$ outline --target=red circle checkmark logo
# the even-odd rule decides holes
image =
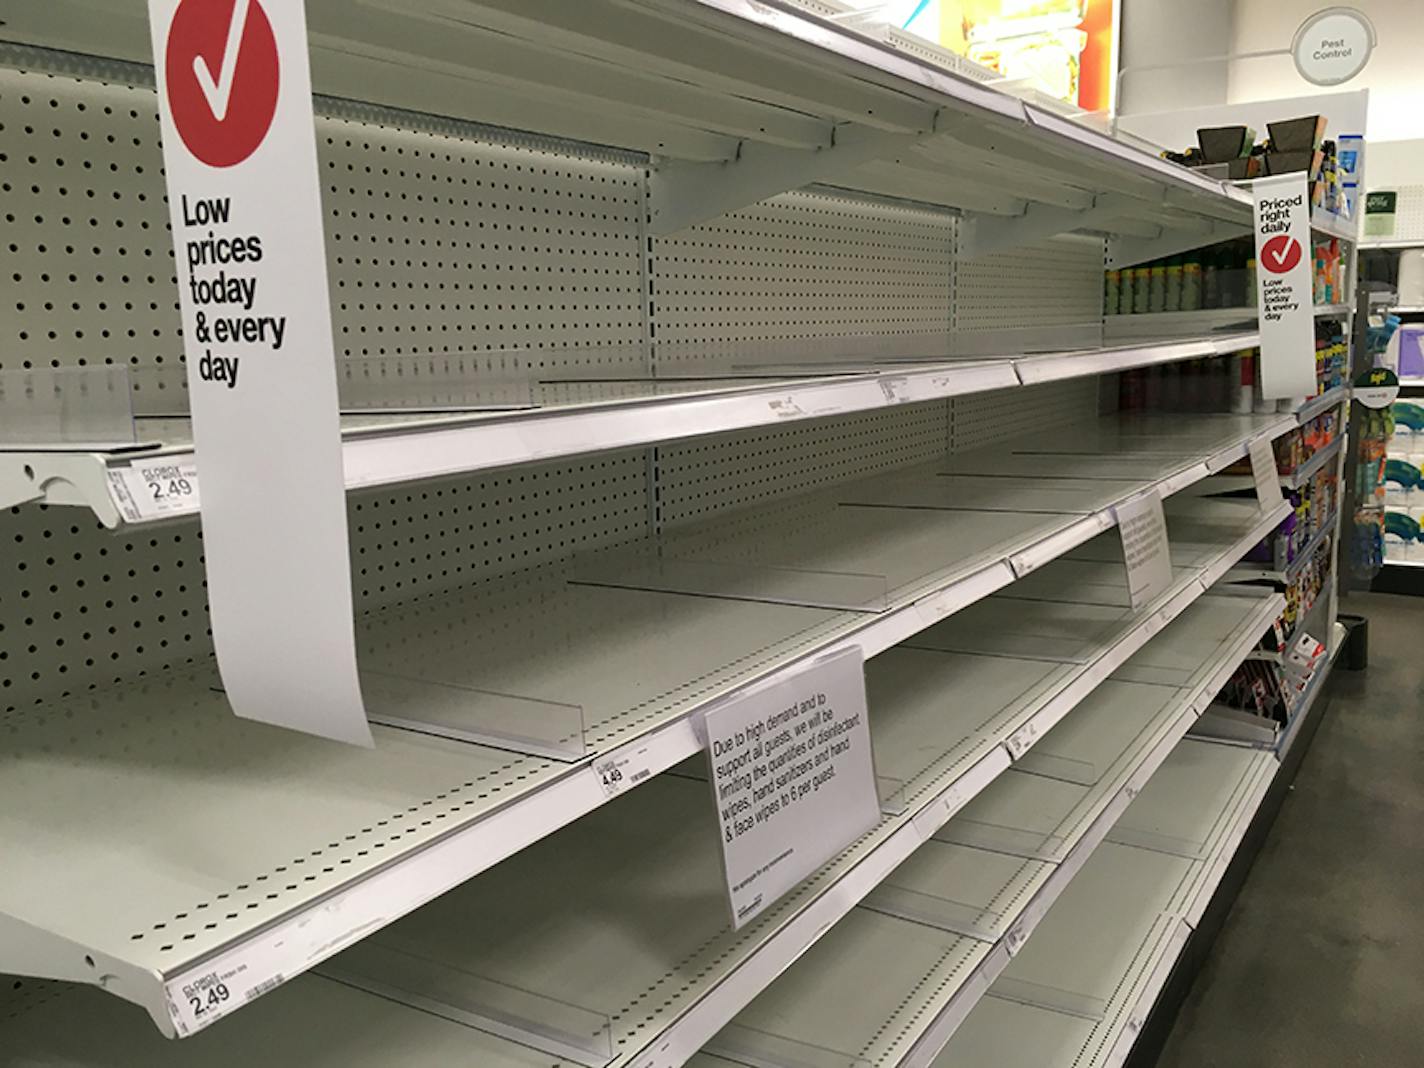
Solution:
[[[1273,273],[1282,274],[1290,271],[1301,261],[1302,249],[1299,241],[1283,233],[1273,237],[1264,243],[1261,252],[1261,262],[1265,269]]]
[[[275,113],[279,87],[279,60],[272,27],[258,0],[181,0],[171,23],[164,57],[166,90],[173,121],[183,142],[193,156],[212,167],[228,167],[246,160],[264,140]]]

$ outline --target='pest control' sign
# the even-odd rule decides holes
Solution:
[[[149,0],[167,185],[184,333],[214,638],[225,691],[237,714],[362,745],[371,740],[357,679],[335,360],[331,329],[304,11],[301,0]]]
[[[1261,384],[1265,398],[1302,398],[1316,393],[1313,297],[1309,250],[1310,234],[1310,205],[1303,173],[1258,179],[1253,184],[1258,314],[1261,339]]]

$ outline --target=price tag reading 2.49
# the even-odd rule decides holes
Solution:
[[[712,786],[715,794],[733,927],[740,928],[877,823],[879,809],[865,699],[863,657],[857,648],[818,661],[730,701],[706,715]]]
[[[196,463],[191,455],[161,460],[156,460],[110,470],[109,477],[112,496],[126,522],[139,522],[172,516],[195,513],[200,507]]]

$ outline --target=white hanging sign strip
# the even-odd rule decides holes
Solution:
[[[196,455],[202,478],[202,520],[214,644],[227,697],[237,715],[356,744],[373,744],[358,684],[335,361],[331,329],[304,5],[286,0],[149,0],[165,168],[184,333]]]
[[[1262,510],[1269,510],[1275,507],[1282,498],[1272,442],[1270,438],[1262,437],[1256,439],[1250,444],[1249,453],[1257,497]]]
[[[1155,489],[1116,507],[1115,512],[1121,537],[1126,567],[1131,607],[1136,611],[1148,605],[1168,590],[1172,583],[1172,570],[1166,522],[1161,496]]]
[[[863,654],[856,648],[824,658],[709,711],[705,718],[711,782],[717,808],[733,927],[740,928],[875,825],[880,817],[865,696]]]
[[[1260,346],[1260,370],[1263,397],[1269,399],[1311,397],[1316,393],[1313,291],[1311,271],[1310,201],[1304,174],[1298,173],[1257,179],[1253,182],[1255,247]]]

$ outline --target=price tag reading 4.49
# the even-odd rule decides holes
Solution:
[[[605,796],[611,799],[626,790],[641,783],[653,774],[653,756],[647,743],[634,743],[613,752],[593,765],[592,771]]]
[[[196,463],[191,455],[134,464],[128,467],[110,470],[109,477],[112,497],[126,520],[133,523],[172,515],[191,514],[198,511],[200,504]]]

